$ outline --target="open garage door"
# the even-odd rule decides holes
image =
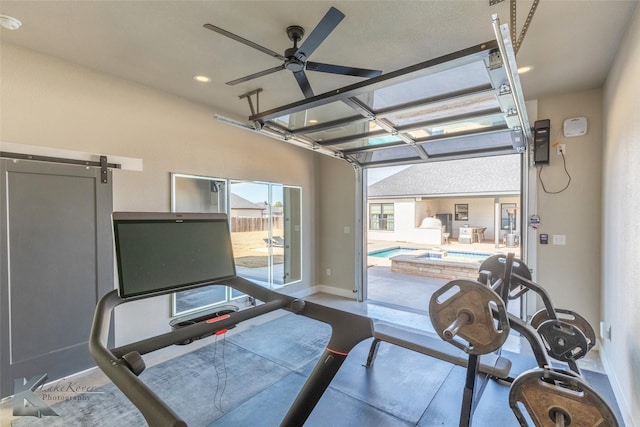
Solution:
[[[365,171],[375,168],[512,155],[523,158],[531,138],[531,131],[521,90],[509,28],[494,16],[493,25],[496,39],[332,91],[264,112],[255,113],[251,102],[252,114],[249,118],[256,130],[265,135],[330,156],[343,159],[353,165],[356,175],[356,219],[360,222],[356,228],[356,291],[360,300],[366,299],[367,263],[367,232],[368,210]],[[497,222],[488,224],[485,230],[495,230],[503,226],[498,212],[505,200],[492,201],[488,209]],[[472,240],[483,234],[474,227],[467,227]],[[524,165],[522,171],[522,188],[526,188],[527,176]],[[377,206],[383,220],[386,206]],[[460,202],[459,219],[463,216],[463,206],[468,203]],[[526,212],[526,207],[519,203],[519,213]],[[258,90],[245,97],[257,96]],[[527,243],[522,235],[521,247]],[[450,214],[455,214],[453,205]]]

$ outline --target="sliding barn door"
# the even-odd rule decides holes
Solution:
[[[113,268],[110,217],[112,206],[111,175],[106,184],[100,182],[100,169],[50,163],[1,159],[1,214],[0,319],[0,389],[2,397],[13,394],[14,380],[22,378],[28,379],[46,374],[50,381],[94,366],[88,350],[87,342],[95,306],[99,298],[113,288]]]

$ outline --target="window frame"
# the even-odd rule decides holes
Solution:
[[[232,205],[231,201],[232,183],[252,183],[268,185],[269,201],[272,196],[272,188],[281,187],[283,191],[282,197],[287,197],[291,202],[286,215],[284,209],[282,222],[289,228],[289,237],[285,236],[285,241],[283,257],[289,260],[285,271],[287,278],[283,277],[283,283],[277,283],[273,279],[272,260],[273,248],[268,246],[269,261],[268,288],[273,289],[301,282],[304,274],[302,236],[301,229],[303,213],[302,204],[302,186],[258,181],[249,181],[181,173],[171,173],[171,211],[198,212],[218,212],[227,214],[229,219],[229,226],[233,236],[231,228],[232,218]],[[209,285],[191,290],[194,295],[199,292],[208,297],[212,296],[221,299],[203,301],[200,305],[181,309],[179,300],[182,296],[189,298],[189,291],[181,291],[180,295],[173,293],[171,299],[171,317],[177,317],[225,306],[246,297],[246,294],[239,294],[232,288],[224,286],[224,298],[220,297],[217,292],[211,292]],[[180,187],[195,191],[193,193],[185,193],[188,197],[180,197],[178,181],[183,178],[197,182],[197,186]],[[212,199],[199,197],[204,192],[216,195]],[[271,219],[269,219],[269,239],[272,238]],[[284,199],[280,203],[287,203]],[[201,299],[199,293],[196,298]],[[188,206],[185,211],[185,202]],[[238,276],[243,277],[239,271]]]
[[[369,203],[369,230],[376,231],[395,231],[395,203]],[[391,214],[385,214],[384,206],[391,206]],[[380,208],[378,212],[374,212],[373,209],[375,206]],[[374,220],[378,227],[374,227]],[[374,215],[378,215],[374,219]]]
[[[454,207],[454,220],[459,221],[468,221],[469,219],[469,204],[467,203],[465,204],[455,204]]]

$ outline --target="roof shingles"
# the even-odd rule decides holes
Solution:
[[[506,155],[501,156],[423,163],[412,166],[373,184],[368,187],[368,198],[375,198],[413,196],[459,196],[520,194],[520,155]]]

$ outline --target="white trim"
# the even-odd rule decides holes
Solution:
[[[446,198],[476,198],[499,197],[519,196],[521,192],[508,190],[508,191],[481,192],[465,193],[441,193],[419,194],[407,194],[383,195],[369,196],[368,199],[404,199],[427,198],[431,199]]]
[[[634,422],[630,408],[631,408],[625,397],[625,395],[615,374],[615,370],[611,368],[611,365],[608,359],[606,348],[605,346],[600,345],[599,354],[600,354],[600,358],[612,389],[623,419],[623,423],[628,427],[639,427],[639,425]]]
[[[332,286],[324,285],[320,284],[313,287],[319,292],[330,294],[353,300],[356,301],[356,295],[352,289],[347,289],[339,288]]]
[[[100,162],[100,155],[106,155],[108,163],[116,163],[121,165],[120,169],[124,170],[143,171],[143,159],[111,155],[103,153],[99,154],[49,147],[29,145],[6,142],[0,142],[0,151],[43,156],[65,158],[76,160],[96,161]]]
[[[312,286],[292,293],[285,293],[288,295],[297,298],[303,298],[318,293],[324,293],[333,295],[353,300],[355,301],[356,297],[355,296],[356,294],[351,290],[344,289],[326,285],[319,284],[319,285]]]

